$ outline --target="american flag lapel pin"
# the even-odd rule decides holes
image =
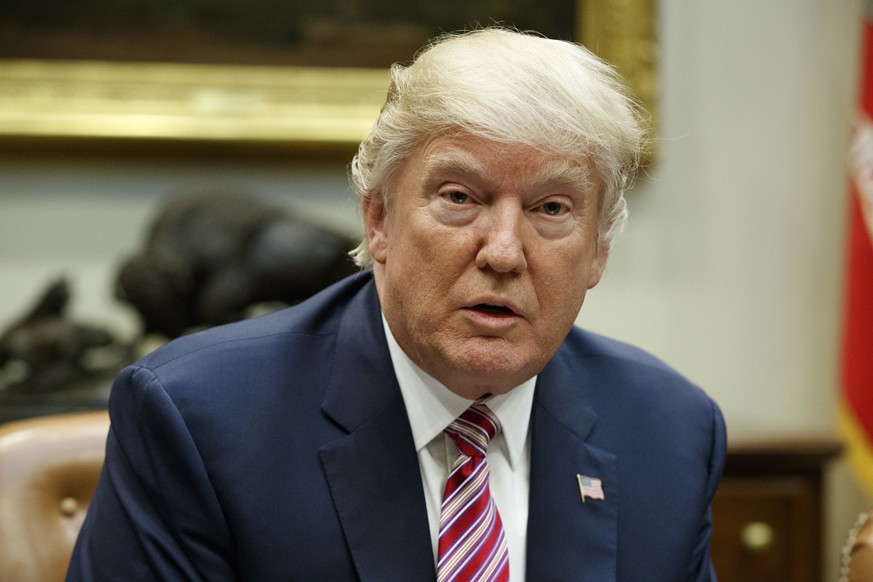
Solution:
[[[577,480],[579,485],[582,502],[585,503],[586,498],[596,500],[605,500],[605,498],[602,486],[602,482],[600,479],[578,474],[577,475]]]

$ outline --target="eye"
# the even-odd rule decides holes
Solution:
[[[460,191],[455,190],[447,192],[446,196],[452,203],[459,204],[466,204],[469,200],[469,195]]]
[[[568,210],[565,204],[555,201],[550,201],[544,203],[541,207],[543,212],[547,215],[552,216],[560,216]]]

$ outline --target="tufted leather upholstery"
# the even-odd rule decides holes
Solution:
[[[106,411],[61,414],[11,422],[0,425],[0,580],[12,582],[50,582],[64,578],[74,543],[97,483],[102,465],[109,420]]]

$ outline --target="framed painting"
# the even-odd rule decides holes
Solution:
[[[426,40],[442,32],[497,22],[581,42],[617,66],[640,101],[650,109],[654,103],[656,54],[654,0],[442,0],[180,0],[44,0],[5,7],[0,27],[0,140],[8,142],[33,140],[66,141],[79,140],[198,143],[251,144],[281,148],[351,150],[365,135],[379,111],[388,85],[387,66],[394,62],[408,61]]]

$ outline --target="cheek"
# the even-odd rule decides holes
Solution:
[[[426,275],[426,271],[447,273],[452,271],[460,265],[472,262],[475,257],[475,238],[470,228],[448,228],[442,225],[430,223],[420,224],[409,232],[402,242],[402,252],[416,262],[415,266],[422,275]]]
[[[575,320],[576,315],[583,302],[586,295],[587,289],[581,280],[574,279],[562,281],[552,292],[550,302],[554,311],[561,320],[569,318]]]
[[[594,271],[599,269],[590,253],[573,252],[573,249],[566,249],[562,252],[557,250],[544,254],[539,262],[542,269],[540,279],[540,292],[544,301],[550,304],[554,312],[564,314],[578,310],[589,288]]]

